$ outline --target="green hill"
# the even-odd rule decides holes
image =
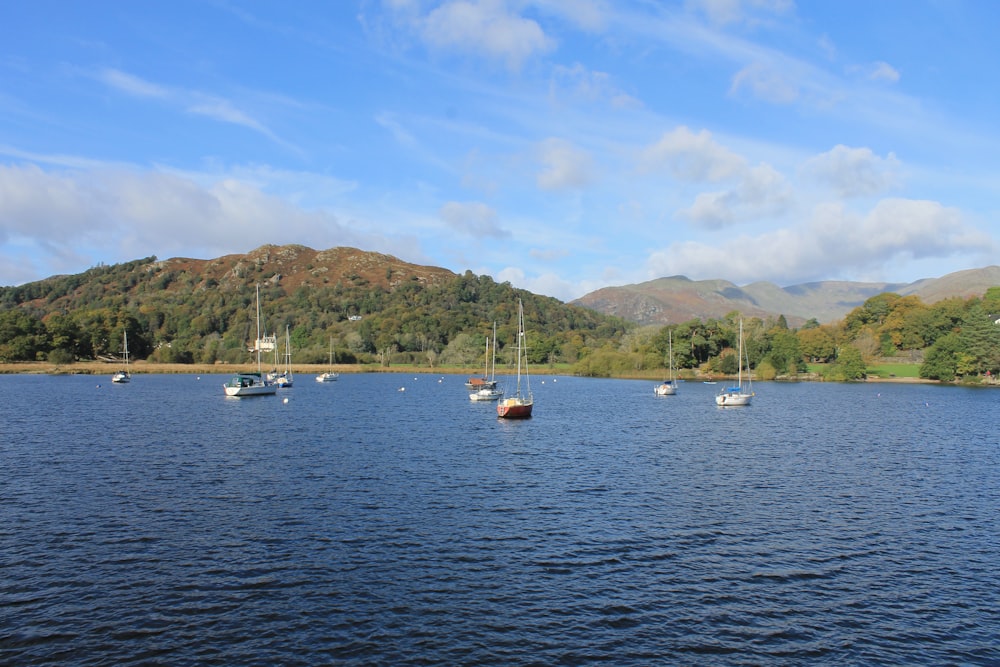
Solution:
[[[290,328],[295,360],[304,364],[327,361],[331,336],[340,361],[367,361],[380,356],[408,363],[474,363],[483,357],[486,338],[496,320],[502,359],[504,344],[514,342],[517,299],[523,299],[533,363],[573,362],[588,348],[597,348],[620,337],[627,327],[624,321],[521,290],[469,272],[459,275],[445,269],[409,264],[391,256],[344,247],[320,251],[304,247],[267,245],[245,254],[206,260],[177,258],[160,261],[153,257],[115,265],[94,267],[78,275],[58,276],[16,287],[0,288],[0,332],[6,331],[7,344],[0,344],[0,360],[36,360],[56,351],[79,360],[117,355],[123,329],[127,330],[133,357],[172,362],[240,362],[248,359],[248,344],[254,337],[254,286],[260,284],[265,329],[269,334]]]

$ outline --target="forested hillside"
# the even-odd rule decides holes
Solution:
[[[289,326],[295,362],[310,363],[326,362],[331,338],[340,362],[369,361],[374,358],[399,362],[465,364],[481,359],[495,320],[501,346],[514,342],[517,299],[523,299],[533,362],[574,362],[587,350],[618,340],[627,327],[623,321],[498,283],[488,277],[408,264],[390,256],[343,248],[319,252],[298,246],[265,246],[250,253],[211,260],[174,259],[160,262],[153,257],[117,265],[95,267],[79,275],[57,277],[0,291],[0,361],[51,359],[66,361],[116,356],[121,350],[122,331],[127,331],[133,358],[185,363],[243,362],[249,360],[248,345],[256,336],[254,303],[255,285],[259,284],[266,333],[282,332]]]
[[[339,363],[364,363],[469,366],[485,361],[485,340],[496,321],[501,366],[512,356],[517,300],[524,300],[530,361],[536,365],[562,364],[578,375],[600,376],[644,374],[667,366],[668,340],[672,340],[675,365],[689,375],[723,375],[735,373],[738,321],[743,318],[750,363],[757,378],[799,377],[810,364],[822,364],[826,378],[840,380],[863,379],[868,365],[883,357],[902,358],[920,364],[922,377],[941,380],[994,378],[1000,369],[1000,287],[991,287],[981,296],[945,299],[927,305],[917,297],[888,292],[873,296],[838,322],[821,325],[815,318],[793,329],[783,316],[756,317],[735,310],[720,318],[695,318],[678,324],[641,326],[496,282],[489,277],[409,264],[389,256],[346,248],[317,251],[299,246],[265,246],[250,253],[209,260],[147,258],[113,266],[99,266],[77,275],[56,277],[17,287],[0,288],[0,362],[47,361],[58,363],[118,356],[124,330],[134,359],[179,363],[249,363],[249,346],[256,336],[254,294],[259,284],[266,332],[282,334],[289,327],[295,363],[326,363],[332,339]]]

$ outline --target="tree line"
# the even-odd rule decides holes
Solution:
[[[61,362],[120,357],[123,333],[127,334],[132,358],[171,363],[248,363],[250,344],[255,335],[254,284],[260,284],[266,332],[282,334],[288,326],[295,363],[326,363],[332,341],[337,362],[428,365],[473,366],[485,361],[486,340],[497,322],[498,364],[513,363],[517,300],[524,300],[530,363],[542,366],[561,366],[581,376],[627,375],[667,368],[670,347],[676,369],[704,374],[731,375],[737,371],[739,313],[663,326],[640,326],[467,272],[433,286],[411,278],[384,288],[355,275],[334,285],[302,286],[286,292],[278,276],[262,267],[235,288],[197,274],[160,268],[152,257],[122,264],[95,267],[79,275],[55,277],[22,286],[0,288],[0,362],[39,361]],[[837,323],[821,324],[814,320],[792,329],[784,317],[744,319],[745,349],[756,378],[798,377],[811,364],[822,364],[824,376],[832,380],[863,379],[868,365],[879,358],[901,356],[920,362],[920,376],[945,381],[1000,373],[1000,287],[993,287],[981,297],[948,299],[927,305],[917,297],[886,293],[870,298]]]

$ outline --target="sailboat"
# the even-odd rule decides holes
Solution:
[[[530,418],[533,410],[533,396],[531,392],[527,363],[527,353],[524,328],[523,304],[519,298],[518,306],[517,375],[516,391],[514,395],[500,400],[497,406],[498,417],[505,418]],[[523,360],[524,390],[522,393],[522,362]]]
[[[672,349],[672,332],[668,331],[669,363],[669,378],[654,388],[655,394],[659,396],[675,395],[677,390],[677,382],[675,373]]]
[[[257,372],[236,373],[224,386],[226,396],[240,397],[277,394],[277,385],[268,381],[261,371],[261,336],[260,331],[261,313],[259,289],[259,283],[256,287],[257,335],[256,354]]]
[[[315,378],[317,382],[332,382],[338,380],[339,374],[333,370],[334,354],[333,338],[331,336],[330,341],[330,358],[329,362],[330,370],[319,375]]]
[[[487,338],[486,345],[486,350],[484,370],[482,377],[472,376],[465,383],[466,388],[476,391],[483,389],[495,389],[497,384],[495,379],[489,379],[490,353],[489,337]]]
[[[504,389],[497,386],[495,377],[496,337],[496,324],[494,321],[493,334],[492,373],[489,377],[486,385],[479,389],[470,393],[470,400],[477,401],[492,401],[500,399],[504,393]],[[487,337],[487,353],[489,353],[490,340]]]
[[[275,378],[275,382],[278,388],[291,388],[293,385],[293,375],[291,367],[291,353],[289,329],[286,324],[286,333],[284,361],[284,371]]]
[[[743,322],[740,318],[739,325],[738,366],[738,381],[736,385],[725,388],[716,396],[716,404],[719,406],[744,406],[749,405],[754,394],[750,377],[749,365],[747,362],[747,385],[744,386],[742,377],[743,373],[744,354],[743,349]]]
[[[129,355],[127,339],[127,331],[123,331],[123,361],[124,367],[116,372],[112,377],[112,383],[129,383],[131,378],[129,367]]]

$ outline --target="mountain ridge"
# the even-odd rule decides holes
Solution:
[[[980,296],[990,287],[1000,285],[1000,266],[993,265],[981,268],[957,271],[938,278],[925,278],[909,283],[836,281],[818,281],[782,287],[770,282],[760,281],[741,286],[723,279],[693,280],[684,276],[664,277],[641,283],[600,288],[568,303],[644,325],[674,324],[694,319],[720,318],[733,311],[742,312],[745,316],[768,317],[785,316],[790,325],[797,326],[812,318],[824,324],[837,321],[872,297],[885,292],[892,292],[905,296],[916,296],[928,304],[948,298]]]
[[[735,310],[748,317],[776,317],[782,314],[791,326],[800,326],[811,318],[825,324],[837,321],[871,297],[887,292],[916,296],[928,304],[947,298],[981,296],[990,287],[1000,285],[1000,265],[953,272],[938,278],[924,278],[911,283],[887,282],[815,281],[783,287],[763,280],[741,286],[724,279],[694,280],[682,275],[657,278],[643,283],[605,287],[565,303],[643,325],[675,324],[695,319],[721,318]],[[447,268],[414,264],[386,254],[349,247],[335,247],[320,251],[297,244],[279,245],[267,244],[244,253],[235,253],[211,259],[174,258],[134,260],[141,271],[165,274],[198,275],[195,290],[215,285],[229,291],[247,283],[255,273],[261,273],[261,280],[290,294],[299,288],[344,285],[392,290],[406,284],[436,285],[463,275]],[[58,300],[62,307],[72,307],[74,299],[69,294]],[[43,290],[38,290],[37,304],[52,297]],[[61,277],[53,276],[34,284],[39,287]],[[171,280],[163,280],[164,289],[175,288]]]

